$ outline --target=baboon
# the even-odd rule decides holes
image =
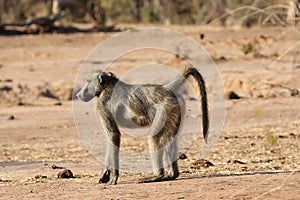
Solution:
[[[200,73],[193,67],[186,67],[182,74],[177,76],[174,80],[164,85],[155,84],[133,85],[122,82],[112,72],[92,72],[85,77],[86,82],[83,88],[77,93],[77,97],[85,102],[89,101],[95,97],[97,98],[96,107],[96,114],[107,136],[107,142],[105,162],[105,167],[100,178],[99,183],[116,184],[119,176],[119,156],[120,138],[121,134],[118,126],[130,126],[149,127],[148,141],[150,152],[150,156],[154,172],[153,176],[137,180],[138,183],[154,182],[159,181],[174,180],[179,176],[176,136],[180,126],[182,114],[180,96],[175,93],[190,75],[196,80],[201,94],[203,133],[204,140],[207,141],[209,125],[209,117],[207,99],[206,84]],[[168,163],[168,173],[165,174],[163,162],[164,158]]]

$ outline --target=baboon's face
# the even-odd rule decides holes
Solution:
[[[85,77],[84,80],[85,80],[85,84],[83,88],[76,94],[77,97],[83,101],[88,102],[96,96],[99,96],[103,88],[103,87],[101,84],[102,79],[101,76],[102,72],[93,72]]]

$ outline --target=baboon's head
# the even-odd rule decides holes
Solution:
[[[88,102],[96,96],[99,97],[102,91],[110,84],[111,84],[115,83],[117,79],[116,79],[115,75],[110,72],[97,71],[96,73],[95,71],[90,73],[84,77],[85,83],[85,84],[81,90],[76,94],[77,97],[83,101]]]

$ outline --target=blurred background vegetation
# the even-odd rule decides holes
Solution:
[[[244,26],[249,26],[257,24],[280,24],[285,23],[287,16],[287,11],[289,7],[288,0],[209,0],[211,1],[203,0],[60,0],[65,2],[74,1],[78,1],[88,9],[101,24],[110,23],[151,23],[174,24],[188,24],[201,25],[206,24],[229,25],[238,24]],[[33,17],[49,16],[55,12],[55,0],[0,0],[0,23],[7,23],[24,21]],[[64,20],[67,21],[84,23],[89,22],[89,18],[83,10],[73,6],[64,8],[66,14]]]

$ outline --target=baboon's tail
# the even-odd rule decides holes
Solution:
[[[183,72],[181,76],[179,76],[174,80],[164,86],[172,90],[172,91],[176,91],[185,81],[191,74],[197,82],[198,86],[200,90],[201,97],[202,111],[203,134],[205,142],[207,142],[208,133],[209,125],[209,120],[208,103],[207,96],[206,85],[204,80],[202,76],[195,67],[187,67]]]

